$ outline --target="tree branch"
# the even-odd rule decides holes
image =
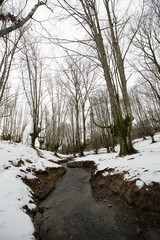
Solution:
[[[45,5],[47,1],[38,1],[38,2],[34,7],[25,18],[21,20],[9,27],[3,28],[5,29],[0,30],[0,37],[2,37],[15,30],[22,27],[24,24],[30,20],[36,11],[39,7],[39,6],[44,5]],[[3,0],[0,0],[0,5],[2,4]]]
[[[0,7],[4,1],[5,0],[0,0]]]

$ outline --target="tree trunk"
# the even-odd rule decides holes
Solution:
[[[154,135],[151,135],[152,142],[150,143],[155,143],[156,142],[154,138]]]
[[[37,137],[35,133],[31,133],[30,135],[31,137],[31,145],[34,149],[35,147],[35,142]]]
[[[129,116],[125,116],[127,117],[124,119],[123,118],[119,119],[117,128],[118,128],[118,136],[120,147],[119,156],[124,156],[124,155],[137,153],[137,151],[133,146],[131,136],[131,129],[132,121]]]
[[[81,157],[85,156],[84,153],[85,145],[83,144],[84,145],[80,145],[79,152],[80,152],[79,156]]]
[[[31,145],[34,149],[35,147],[35,142],[38,137],[41,130],[42,129],[38,128],[36,123],[34,121],[33,126],[33,133],[30,134],[31,138]]]
[[[79,110],[78,101],[76,101],[76,110],[75,108],[76,112],[76,151],[79,152],[80,146],[80,139],[79,124]]]

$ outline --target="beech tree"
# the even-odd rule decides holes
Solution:
[[[31,26],[29,24],[31,19],[32,20],[35,13],[38,9],[39,7],[44,5],[47,6],[48,1],[46,0],[36,0],[34,5],[33,1],[27,0],[23,1],[19,0],[15,1],[5,1],[1,0],[0,3],[0,43],[1,47],[0,70],[0,102],[2,99],[6,84],[9,78],[12,65],[13,64],[14,56],[18,48],[19,41],[22,36],[27,28]]]
[[[145,138],[146,136],[150,136],[152,140],[152,143],[155,143],[154,136],[156,132],[157,123],[155,122],[151,116],[152,112],[154,115],[154,112],[152,111],[151,110],[153,106],[150,102],[148,102],[143,93],[140,94],[137,87],[134,87],[134,90],[133,88],[131,94],[132,104],[132,108],[134,113],[135,119],[135,125],[138,130],[139,133]]]
[[[64,128],[67,112],[66,102],[62,93],[62,90],[60,85],[56,83],[57,77],[47,77],[46,83],[47,85],[47,94],[49,98],[49,103],[51,103],[47,106],[45,106],[44,123],[44,130],[42,130],[41,137],[40,135],[39,141],[43,141],[44,145],[47,150],[54,151],[55,155],[57,155],[57,152],[59,148],[62,144],[64,139],[64,133],[65,129]]]
[[[23,31],[17,31],[16,33],[11,36],[9,34],[4,36],[5,37],[0,38],[0,48],[1,46],[0,55],[1,53],[0,60],[0,101],[2,101],[3,94],[5,90],[6,85],[10,76],[10,71],[11,73],[13,63],[14,61],[14,57],[17,51],[17,47],[21,38],[23,34]],[[11,40],[12,38],[12,42]]]
[[[64,94],[68,100],[68,102],[70,106],[70,110],[68,110],[68,116],[70,120],[72,126],[73,136],[73,147],[75,151],[75,152],[79,152],[80,156],[84,156],[84,150],[86,147],[86,122],[89,111],[89,96],[91,92],[95,88],[96,74],[92,69],[89,61],[85,60],[81,58],[76,58],[69,55],[67,59],[66,60],[66,67],[61,67],[62,71],[63,71],[64,77],[61,77],[59,81],[62,87]],[[88,102],[88,107],[87,105]]]
[[[28,122],[27,112],[28,110],[23,102],[21,98],[21,95],[19,95],[19,87],[14,94],[11,94],[10,92],[10,88],[7,84],[7,86],[5,90],[2,104],[3,106],[2,117],[1,115],[2,121],[1,125],[2,133],[2,139],[7,140],[9,140],[15,142],[21,142],[23,138],[24,132],[27,126]]]
[[[145,15],[142,22],[137,34],[137,35],[134,41],[135,47],[137,51],[136,58],[137,59],[139,60],[138,63],[132,64],[134,68],[139,74],[142,83],[145,89],[149,87],[156,97],[155,101],[157,98],[159,106],[160,106],[160,57],[159,59],[160,53],[160,4],[159,0],[152,0],[150,1],[145,1]]]
[[[147,108],[147,112],[151,121],[155,126],[156,131],[159,131],[160,127],[160,103],[156,93],[154,91],[153,92],[149,86],[147,88],[145,85],[145,89],[144,87],[142,88],[146,91],[143,91],[143,95],[144,95]]]
[[[138,74],[138,82],[140,87],[141,97],[144,103],[143,106],[139,99],[134,107],[134,112],[136,107],[137,114],[135,116],[141,118],[138,122],[139,126],[141,126],[141,131],[143,131],[145,135],[150,135],[153,143],[154,141],[153,135],[154,137],[155,132],[159,130],[160,120],[160,57],[159,59],[160,51],[160,4],[159,0],[150,0],[152,1],[145,0],[145,12],[143,20],[140,27],[134,40],[134,44],[136,51],[134,51],[135,59],[136,57],[136,62],[132,62],[132,66]],[[144,122],[144,115],[146,116]]]
[[[33,16],[39,7],[43,5],[47,5],[47,0],[37,0],[35,5],[34,5],[32,9],[28,10],[28,11],[27,15],[26,13],[28,6],[28,0],[23,1],[17,1],[13,2],[13,0],[11,5],[9,1],[0,0],[0,38],[8,34],[9,33],[21,28],[30,20],[31,20]]]
[[[21,58],[21,75],[24,92],[30,109],[30,113],[32,118],[32,132],[30,133],[31,139],[31,144],[34,149],[35,146],[35,142],[39,135],[41,131],[41,119],[43,96],[42,85],[42,81],[44,74],[44,64],[39,52],[37,44],[33,43],[28,44],[29,40],[24,39],[24,43],[23,54]]]
[[[101,139],[101,145],[106,148],[107,148],[107,152],[114,151],[116,141],[115,138],[114,120],[113,119],[111,113],[109,101],[109,97],[106,89],[102,89],[100,88],[97,93],[95,97],[94,94],[91,99],[91,119],[95,126],[97,127],[95,128],[99,128],[99,132]],[[94,138],[94,134],[92,132],[92,134]],[[92,141],[92,136],[91,138],[91,143]]]
[[[120,18],[117,17],[115,6],[116,8],[115,1],[111,0],[105,0],[99,4],[103,4],[103,8],[105,11],[105,18],[103,14],[103,18],[102,20],[98,11],[98,1],[96,0],[80,0],[74,1],[58,0],[59,5],[72,17],[81,25],[88,35],[84,41],[80,41],[88,46],[92,49],[96,50],[97,59],[103,71],[104,76],[106,83],[109,95],[111,110],[112,115],[114,120],[114,125],[117,130],[117,135],[119,140],[120,146],[120,150],[119,155],[131,154],[136,152],[133,146],[131,137],[131,133],[133,117],[131,109],[130,100],[128,95],[127,84],[127,79],[125,69],[125,59],[130,47],[136,32],[131,36],[129,42],[125,32],[129,30],[129,18],[126,13]],[[123,50],[125,40],[126,49]]]

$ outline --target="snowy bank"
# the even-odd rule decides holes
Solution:
[[[34,172],[42,170],[43,171],[47,168],[58,168],[61,166],[48,160],[49,159],[55,162],[59,159],[50,152],[42,151],[43,158],[37,155],[37,151],[29,147],[22,144],[11,143],[3,141],[0,141],[0,240],[29,240],[34,239],[33,232],[34,234],[34,227],[32,222],[29,216],[25,212],[23,206],[27,205],[30,210],[36,207],[32,198],[32,191],[27,185],[23,183],[22,178],[35,179],[36,177]]]
[[[142,188],[144,184],[149,186],[153,182],[160,183],[160,134],[156,134],[155,137],[156,143],[151,144],[151,140],[148,136],[147,140],[139,139],[134,140],[134,147],[138,150],[137,154],[121,157],[118,156],[118,146],[116,153],[106,153],[103,148],[99,154],[88,154],[84,157],[76,158],[75,162],[82,161],[94,161],[96,166],[96,172],[104,170],[103,175],[105,176],[109,175],[120,174],[119,173],[124,175],[124,180],[129,181],[136,180],[136,185],[140,188]]]

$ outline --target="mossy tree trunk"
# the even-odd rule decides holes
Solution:
[[[121,90],[123,105],[123,106],[120,104],[118,90],[116,94],[118,114],[117,117],[117,123],[118,133],[120,144],[120,149],[119,156],[123,155],[130,154],[137,152],[134,148],[132,142],[131,136],[132,124],[133,119],[132,112],[130,104],[130,100],[128,95],[127,86],[127,81],[125,71],[124,62],[125,56],[129,48],[126,51],[125,55],[123,57],[122,55],[122,51],[120,47],[120,41],[119,37],[117,33],[117,26],[114,18],[113,18],[111,13],[115,11],[113,2],[111,0],[110,4],[109,1],[105,0],[104,3],[106,10],[110,32],[111,44],[113,48],[113,50],[116,66],[116,78],[117,78],[119,82],[119,86]],[[111,11],[110,9],[114,9]],[[116,116],[114,116],[115,120]]]
[[[155,143],[156,142],[154,138],[154,134],[151,135],[152,142],[150,143]]]
[[[41,130],[34,121],[33,127],[33,131],[34,132],[30,133],[31,139],[31,145],[34,149],[35,147],[35,142],[38,137],[40,132],[41,132]]]
[[[86,146],[83,144],[81,146],[80,144],[79,151],[79,156],[81,157],[86,156],[84,154],[84,150]]]
[[[131,136],[131,127],[132,121],[131,121],[129,116],[125,116],[127,117],[124,119],[122,118],[118,120],[117,126],[118,134],[118,138],[120,146],[119,156],[123,156],[129,154],[133,154],[137,152],[137,151],[133,146]]]
[[[31,145],[34,149],[35,147],[35,143],[37,136],[35,133],[32,133],[30,134],[31,138]]]
[[[61,143],[57,142],[58,143],[54,145],[54,155],[57,156],[58,156],[57,151],[58,153],[58,150],[61,145]]]

